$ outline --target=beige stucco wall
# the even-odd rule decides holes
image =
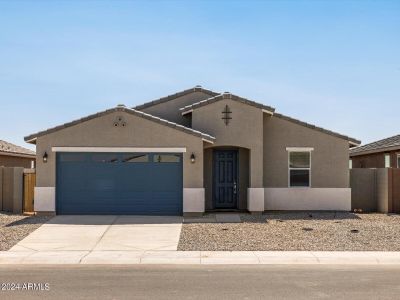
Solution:
[[[216,139],[215,144],[207,146],[230,146],[246,148],[250,150],[249,158],[250,180],[250,187],[263,187],[263,113],[261,109],[228,99],[224,99],[196,109],[192,112],[192,128],[213,135]],[[222,120],[222,112],[227,104],[232,113],[229,125],[225,125],[224,120]]]
[[[210,95],[199,91],[198,92],[194,92],[177,98],[169,101],[151,106],[142,110],[142,111],[168,120],[174,122],[181,124],[185,126],[190,126],[188,119],[182,116],[181,112],[179,109],[183,107],[194,103],[211,97]]]
[[[288,153],[285,147],[313,147],[311,158],[312,169],[311,174],[311,187],[316,188],[345,188],[349,187],[349,183],[348,150],[349,146],[348,141],[316,130],[311,129],[287,120],[264,114],[264,187],[288,187]]]
[[[203,188],[203,142],[201,138],[160,124],[125,112],[114,112],[103,116],[87,121],[38,138],[37,143],[37,187],[54,187],[56,182],[55,173],[56,169],[55,162],[56,155],[50,149],[55,146],[82,147],[181,147],[187,147],[187,152],[183,154],[183,184],[185,188]],[[126,127],[114,127],[113,122],[121,115],[126,123]],[[43,164],[42,157],[45,151],[48,153],[48,162]],[[195,153],[196,157],[196,163],[192,164],[190,160],[191,153]]]

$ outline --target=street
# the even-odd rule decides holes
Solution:
[[[20,283],[20,290],[0,291],[0,299],[162,299],[314,299],[396,299],[400,293],[400,267],[382,266],[339,266],[273,265],[237,266],[233,265],[213,266],[182,266],[151,265],[131,266],[83,266],[79,265],[45,266],[8,266],[2,265],[0,269],[0,281],[5,289]],[[24,283],[42,283],[41,291],[26,290],[22,289]],[[48,283],[48,291],[43,287]]]

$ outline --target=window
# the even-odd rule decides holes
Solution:
[[[128,154],[130,155],[125,155],[123,156],[121,161],[124,163],[140,163],[149,162],[149,155],[147,154]]]
[[[118,154],[111,153],[109,154],[97,154],[97,153],[92,155],[91,160],[94,162],[110,163],[114,163],[118,162]]]
[[[352,169],[353,167],[353,163],[351,158],[349,161],[349,169]]]
[[[297,152],[289,151],[289,187],[311,187],[311,151],[295,151]]]
[[[63,162],[81,162],[86,160],[86,154],[82,153],[60,153],[59,156],[60,161]]]
[[[389,168],[391,167],[390,160],[390,154],[385,154],[385,168]]]
[[[153,162],[162,163],[176,163],[180,162],[180,155],[174,154],[155,154],[153,157]]]
[[[400,154],[397,154],[397,168],[400,168]]]

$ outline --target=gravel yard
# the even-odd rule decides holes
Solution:
[[[39,227],[44,223],[50,219],[50,217],[42,216],[26,216],[11,214],[3,212],[0,212],[0,251],[4,251],[8,250],[17,243]]]
[[[178,250],[191,251],[197,250],[206,251],[265,251],[269,250],[286,251],[400,251],[400,215],[339,213],[330,212],[322,213],[310,212],[292,213],[266,213],[260,216],[253,216],[244,214],[240,215],[242,223],[195,223],[183,224]]]

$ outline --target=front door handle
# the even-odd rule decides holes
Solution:
[[[234,182],[233,189],[233,193],[236,194],[237,194],[237,184],[238,183]]]

